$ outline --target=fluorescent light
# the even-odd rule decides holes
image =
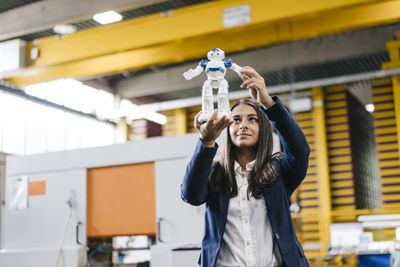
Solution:
[[[312,108],[312,103],[310,98],[306,97],[305,98],[289,99],[289,108],[291,112],[296,113],[306,111],[310,111]]]
[[[148,111],[148,112],[143,115],[143,116],[145,119],[150,120],[159,124],[164,125],[167,123],[167,117],[165,115],[152,111]]]
[[[162,114],[148,109],[144,109],[136,105],[132,104],[130,108],[116,109],[106,111],[104,110],[97,113],[97,116],[103,119],[107,119],[115,121],[119,121],[120,118],[124,117],[128,120],[130,121],[142,119],[146,119],[157,123],[163,125],[167,123],[167,118],[166,116]]]
[[[134,106],[133,108],[126,117],[131,120],[135,120],[144,118],[145,119],[150,120],[159,124],[164,125],[167,123],[167,117],[164,115],[151,110],[145,109],[142,108],[138,106]]]
[[[120,21],[122,20],[122,15],[114,11],[106,11],[108,12],[104,12],[96,14],[93,17],[94,20],[101,24],[108,24]]]
[[[364,228],[375,229],[383,229],[400,227],[400,221],[381,221],[377,222],[372,221],[368,222],[363,222],[362,224]]]
[[[360,222],[369,222],[376,221],[374,222],[389,221],[400,221],[400,214],[389,214],[387,215],[362,215],[358,216],[357,220]]]
[[[77,27],[73,25],[67,24],[58,24],[53,27],[53,31],[58,34],[64,35],[66,34],[70,34],[74,33],[77,29]]]
[[[365,106],[366,110],[369,112],[373,112],[375,108],[373,104],[368,104],[366,105]]]

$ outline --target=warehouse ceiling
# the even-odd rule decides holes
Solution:
[[[79,6],[76,0],[66,2],[61,0],[52,0],[53,4],[45,0],[6,0],[0,2],[0,16],[26,21],[26,24],[20,23],[21,26],[11,26],[0,28],[0,41],[16,38],[20,38],[26,41],[30,41],[41,38],[56,35],[52,28],[57,24],[68,23],[77,27],[77,31],[101,26],[102,25],[92,19],[93,15],[101,11],[116,10],[122,15],[123,20],[127,20],[157,13],[166,12],[176,9],[212,1],[214,0],[130,0],[118,1],[94,0],[85,1],[93,4],[93,6],[89,5],[85,5],[86,9],[84,14],[77,12],[80,10],[74,10],[69,14],[57,15],[62,11],[68,13],[68,6]],[[41,16],[52,16],[52,19],[42,19]],[[21,17],[27,14],[31,11],[32,12],[28,18]],[[41,14],[31,15],[40,9]],[[59,12],[50,12],[54,9]],[[104,6],[103,10],[99,9]]]
[[[16,8],[26,5],[36,2],[40,1],[41,0],[2,0],[4,1],[0,1],[0,13]]]
[[[281,5],[296,1],[286,0],[280,4],[271,2],[268,7],[271,12],[263,14],[256,9],[251,13],[258,18],[247,26],[225,29],[208,25],[204,19],[208,9],[213,22],[218,12],[217,8],[225,8],[230,3],[237,5],[247,1],[176,0],[172,1],[154,0],[122,0],[118,1],[98,0],[82,1],[78,0],[26,1],[0,1],[0,25],[8,25],[0,28],[0,41],[18,38],[28,41],[31,48],[33,39],[45,56],[29,66],[31,73],[43,69],[48,63],[48,71],[36,77],[53,77],[73,70],[71,76],[86,73],[80,79],[92,86],[114,92],[138,104],[143,104],[189,98],[200,95],[199,88],[206,77],[200,76],[190,81],[183,80],[182,72],[197,66],[199,60],[206,57],[206,51],[216,46],[227,51],[227,55],[240,65],[252,65],[264,75],[269,86],[288,84],[376,71],[380,70],[382,62],[390,60],[385,45],[400,29],[400,1],[375,1],[371,0],[325,1],[320,7],[309,1],[304,2],[304,7],[293,6],[280,13],[272,11]],[[102,27],[91,18],[95,13],[113,9],[123,14],[124,22]],[[141,38],[128,37],[119,39],[118,43],[143,41],[143,47],[122,46],[114,43],[112,38],[120,38],[119,32],[123,33],[124,26],[134,35],[140,32],[140,26],[155,32],[137,34]],[[61,23],[68,23],[78,27],[78,33],[51,39],[55,34],[51,27]],[[27,76],[11,77],[10,81],[20,86],[27,82],[39,82],[42,78],[30,80],[28,71]],[[228,74],[232,92],[239,90],[239,80],[237,76]],[[102,42],[113,42],[105,47],[111,47],[109,59],[104,56],[105,50],[98,49]],[[115,33],[104,40],[98,38],[90,40],[90,36],[106,34],[108,29]],[[267,4],[260,0],[248,0],[253,5],[265,8]],[[56,57],[46,57],[47,47],[53,47]],[[67,53],[73,53],[77,63],[65,57]],[[355,13],[365,15],[365,18],[350,19]],[[167,42],[163,39],[164,35],[177,36]],[[86,43],[91,43],[85,51],[80,48]],[[193,30],[186,26],[184,21],[193,26]],[[380,9],[384,10],[385,16],[380,16]],[[121,59],[129,63],[120,65]],[[283,17],[279,21],[275,22],[277,16]],[[61,50],[64,42],[67,50]],[[106,64],[108,68],[97,68]],[[178,20],[187,15],[187,19]],[[155,15],[161,14],[163,18]],[[312,15],[308,15],[309,9]]]
[[[389,55],[385,52],[375,54],[341,59],[328,62],[304,65],[290,68],[285,68],[274,71],[261,73],[265,79],[267,86],[275,86],[285,84],[304,82],[343,76],[359,74],[376,71],[380,70],[383,62],[389,61]],[[165,92],[154,94],[147,94],[142,96],[130,97],[126,97],[136,104],[146,104],[164,101],[170,101],[178,99],[184,99],[198,96],[202,93],[199,88],[202,88],[200,83],[198,86],[176,90],[171,89]],[[229,80],[230,88],[230,92],[233,92],[242,90],[240,87],[241,81],[237,76]],[[106,78],[107,79],[115,79],[114,75]],[[180,77],[181,72],[175,74]],[[88,84],[94,84],[90,80]],[[199,79],[202,83],[204,80]],[[121,78],[121,80],[125,80],[125,78]]]
[[[391,39],[395,33],[400,31],[400,23],[335,34],[254,49],[229,55],[238,65],[251,65],[262,73],[268,85],[273,86],[298,83],[375,72],[381,70],[382,63],[390,60],[386,47],[386,41]],[[186,81],[181,74],[190,68],[194,68],[200,60],[196,60],[178,64],[148,68],[94,79],[89,82],[98,81],[111,87],[120,95],[138,104],[147,104],[155,102],[190,98],[201,95],[200,89],[205,78],[204,73],[191,81]],[[228,71],[227,76],[230,83],[230,92],[240,91],[240,79],[232,72]]]
[[[123,21],[135,18],[137,18],[157,13],[168,12],[168,11],[180,8],[212,1],[214,0],[170,0],[151,4],[140,7],[135,8],[122,11],[118,12],[123,16]],[[42,31],[31,33],[18,37],[26,41],[31,41],[37,39],[55,35],[57,34],[50,28]],[[81,30],[97,27],[102,25],[90,18],[85,20],[75,22],[70,24],[76,26],[78,31]]]

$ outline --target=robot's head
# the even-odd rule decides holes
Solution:
[[[223,60],[225,57],[224,51],[218,48],[216,48],[212,49],[212,50],[208,52],[207,57],[210,60]]]

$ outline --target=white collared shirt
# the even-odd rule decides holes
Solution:
[[[226,226],[216,263],[216,267],[268,267],[279,266],[282,261],[278,247],[274,243],[271,226],[268,217],[264,198],[256,199],[251,196],[249,201],[247,198],[247,190],[248,184],[247,179],[248,173],[254,165],[255,161],[250,162],[246,166],[246,172],[243,172],[239,163],[235,161],[235,174],[238,187],[238,195],[230,199],[227,218]]]

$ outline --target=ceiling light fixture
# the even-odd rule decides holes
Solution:
[[[93,16],[93,20],[94,20],[101,24],[108,24],[120,21],[122,20],[122,15],[114,11],[108,11],[106,12],[98,13]]]
[[[62,35],[71,34],[75,32],[76,32],[77,28],[76,26],[68,24],[58,24],[53,27],[53,31],[58,34]]]
[[[369,112],[374,112],[375,108],[374,104],[368,104],[366,105],[365,106],[366,110]]]

